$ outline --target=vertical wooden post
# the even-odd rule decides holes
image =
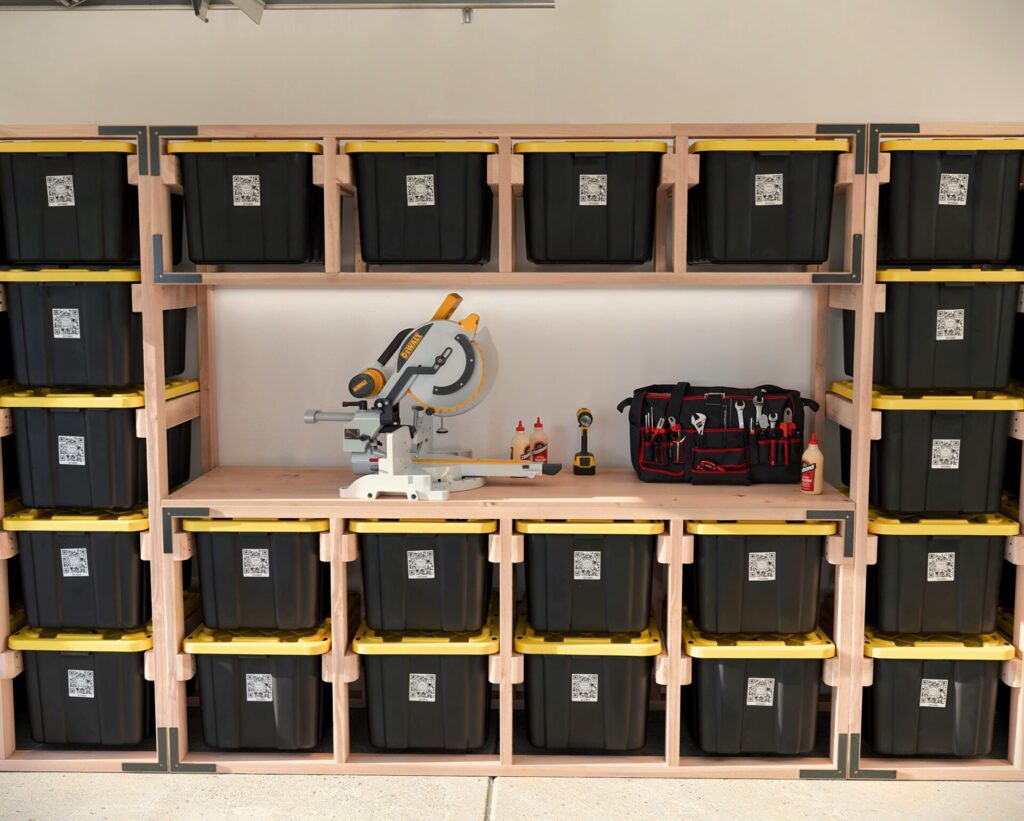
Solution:
[[[219,465],[219,450],[216,394],[217,389],[216,370],[214,285],[196,285],[198,363],[199,367],[200,395],[200,417],[199,421],[203,472],[207,472]]]
[[[500,546],[499,583],[499,648],[501,673],[499,688],[499,756],[501,766],[509,766],[513,763],[514,703],[514,689],[512,663],[515,626],[515,568],[513,519],[503,516],[499,521]]]
[[[338,176],[339,142],[337,138],[327,135],[323,140],[323,169],[324,225],[325,234],[324,241],[324,256],[325,272],[329,274],[340,272],[342,247],[341,236],[341,193]]]
[[[512,186],[512,167],[513,157],[511,136],[498,137],[498,219],[499,273],[512,273],[516,266],[516,253],[514,224],[516,203]]]
[[[681,545],[685,522],[679,518],[668,521],[669,550],[667,568],[668,575],[665,634],[663,639],[669,662],[669,672],[666,691],[665,728],[666,764],[674,768],[680,764],[682,680],[682,644],[681,635],[683,606],[682,579],[683,570]]]
[[[350,753],[350,725],[349,682],[345,680],[345,657],[350,648],[348,638],[350,631],[348,605],[348,557],[344,548],[346,519],[331,519],[329,536],[330,552],[331,600],[330,604],[332,639],[333,679],[332,684],[332,714],[334,761],[341,766],[348,761]]]

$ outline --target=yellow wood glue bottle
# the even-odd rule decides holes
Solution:
[[[801,470],[801,492],[818,495],[822,493],[823,489],[824,456],[820,449],[816,434],[812,433],[808,446],[802,455]]]
[[[530,439],[526,434],[522,420],[519,420],[518,424],[511,442],[510,459],[514,461],[529,461],[531,457]]]
[[[530,460],[537,462],[542,462],[546,463],[548,460],[548,439],[542,425],[540,417],[537,417],[533,431],[530,437]]]

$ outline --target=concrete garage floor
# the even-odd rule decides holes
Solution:
[[[415,777],[183,775],[0,774],[0,819],[132,819],[136,821],[209,818],[250,821],[302,818],[384,819],[466,821],[564,819],[749,819],[924,819],[928,821],[1024,818],[1024,784],[989,783],[716,781],[637,779],[450,778]]]

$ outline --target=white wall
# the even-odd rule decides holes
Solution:
[[[237,12],[214,12],[206,26],[182,12],[69,11],[0,13],[0,121],[8,123],[595,122],[1024,120],[1024,4],[1013,0],[846,0],[776,0],[770,3],[739,0],[557,0],[557,10],[478,11],[471,25],[462,25],[458,11],[269,11],[258,28]],[[626,463],[625,425],[612,407],[635,386],[683,377],[693,382],[808,385],[809,292],[800,289],[718,290],[507,290],[464,291],[466,309],[480,313],[502,357],[499,382],[483,406],[451,423],[459,443],[483,453],[502,453],[516,418],[542,414],[551,431],[553,458],[568,459],[573,449],[574,411],[583,404],[596,411],[595,450],[604,463]],[[220,290],[217,297],[221,453],[224,464],[331,464],[340,461],[336,426],[302,426],[303,408],[337,406],[350,373],[375,357],[394,331],[428,315],[442,296],[440,290]]]

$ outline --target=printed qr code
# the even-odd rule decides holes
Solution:
[[[47,192],[48,207],[71,207],[75,206],[74,184],[72,175],[45,176],[45,181]]]
[[[920,692],[919,707],[945,708],[947,700],[948,684],[948,679],[922,679]]]
[[[965,323],[965,309],[939,309],[936,314],[936,341],[956,341],[964,339]]]
[[[579,206],[607,206],[607,174],[581,174],[579,178]]]
[[[771,206],[783,204],[783,173],[775,174],[755,174],[755,206]]]
[[[588,702],[595,703],[599,701],[599,674],[574,674],[571,674],[571,702]]]
[[[576,550],[573,555],[573,576],[574,580],[601,580],[601,575],[602,555],[600,551],[586,551]]]
[[[748,556],[748,581],[772,581],[776,580],[776,554],[773,550],[772,552],[751,552]]]
[[[942,582],[955,580],[955,552],[929,552],[927,555],[927,582]]]
[[[242,575],[246,578],[268,578],[270,575],[269,550],[264,548],[242,548]]]
[[[81,339],[80,311],[75,308],[52,308],[52,334],[54,339]]]
[[[85,466],[86,462],[85,447],[85,436],[72,436],[60,435],[57,437],[58,451],[58,461],[59,465]]]
[[[261,188],[259,175],[232,175],[232,193],[234,206],[261,206]]]
[[[273,678],[272,674],[257,673],[247,673],[245,676],[246,698],[246,702],[273,702]]]
[[[408,579],[435,579],[435,567],[434,550],[427,550],[411,550],[407,551],[407,575]]]
[[[746,706],[763,706],[772,707],[774,703],[775,678],[747,678]]]
[[[82,670],[68,669],[68,696],[75,698],[95,698],[95,692],[94,671],[90,670]]]
[[[960,445],[960,439],[932,439],[931,469],[959,469]]]
[[[425,175],[406,175],[407,206],[435,206],[435,186],[433,173]]]
[[[431,703],[436,701],[436,674],[430,673],[411,673],[409,676],[409,702],[427,702]]]
[[[952,205],[965,206],[967,202],[969,174],[943,173],[940,176],[938,205]]]
[[[89,573],[88,552],[86,548],[62,548],[60,551],[62,571],[62,577],[88,577]]]

